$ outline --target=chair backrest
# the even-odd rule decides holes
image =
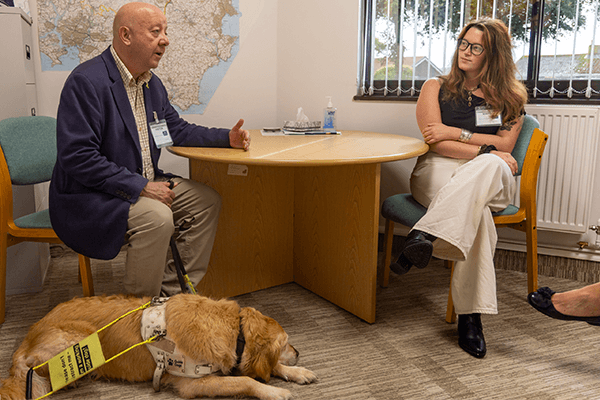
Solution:
[[[523,124],[517,140],[511,154],[514,157],[518,164],[518,170],[515,176],[519,176],[521,175],[526,156],[529,146],[529,144],[535,128],[539,128],[539,122],[533,117],[529,115],[525,115],[523,120]]]
[[[538,175],[541,161],[548,138],[547,134],[536,127],[532,135],[525,160],[525,166],[521,177],[520,194],[520,208],[529,207],[532,215],[536,215],[535,205],[537,193],[537,187]]]
[[[26,185],[49,181],[56,161],[56,119],[51,117],[36,116],[10,118],[0,121],[0,143],[9,172],[12,184],[19,185]]]

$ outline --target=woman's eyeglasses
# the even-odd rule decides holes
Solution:
[[[476,55],[476,56],[480,55],[484,51],[484,47],[482,45],[478,44],[471,43],[464,39],[459,39],[458,42],[458,46],[459,50],[464,51],[466,51],[469,47],[470,45],[472,54]]]

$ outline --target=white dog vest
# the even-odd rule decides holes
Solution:
[[[208,363],[191,359],[183,354],[169,337],[166,328],[166,303],[170,298],[157,297],[152,300],[151,306],[143,310],[141,322],[141,335],[144,341],[156,335],[161,335],[160,340],[146,344],[156,363],[156,367],[153,379],[153,386],[155,391],[160,391],[160,382],[162,375],[166,372],[178,376],[194,378],[198,378],[212,373],[219,370]]]

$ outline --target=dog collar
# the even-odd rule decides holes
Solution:
[[[242,359],[242,357],[244,350],[246,342],[245,341],[245,337],[243,331],[243,326],[241,320],[241,315],[240,317],[239,332],[238,334],[236,346],[236,353],[237,357],[236,364],[237,368],[239,369]]]
[[[169,336],[166,329],[166,303],[170,298],[156,297],[152,300],[152,305],[143,311],[141,322],[141,331],[142,339],[145,340],[157,335],[161,336],[158,341],[152,342],[146,344],[156,363],[156,367],[153,378],[153,386],[155,391],[160,391],[160,380],[165,372],[178,376],[193,378],[198,378],[216,372],[218,368],[213,368],[212,364],[203,361],[193,360],[184,355]]]

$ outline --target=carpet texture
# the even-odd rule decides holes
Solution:
[[[296,284],[288,284],[236,297],[240,305],[253,307],[278,321],[289,334],[291,343],[300,351],[299,365],[318,373],[318,383],[301,386],[273,378],[270,384],[289,389],[296,399],[321,400],[456,399],[600,399],[600,328],[583,323],[557,321],[540,314],[527,304],[526,275],[521,271],[497,270],[499,314],[482,316],[488,352],[484,359],[474,359],[458,347],[456,326],[444,322],[449,283],[449,272],[440,260],[434,260],[423,270],[414,269],[404,276],[391,275],[389,288],[378,288],[376,324],[368,324]],[[77,258],[75,253],[54,245],[52,262],[42,293],[8,296],[6,322],[0,326],[0,374],[4,379],[8,374],[12,355],[24,337],[29,326],[58,304],[82,293],[77,280]],[[151,384],[98,381],[82,378],[76,387],[51,395],[49,399],[175,399],[175,394],[168,389],[154,394]],[[92,265],[96,294],[120,293],[124,257],[122,253],[113,261],[92,260]],[[540,285],[563,291],[584,286],[583,282],[561,278],[540,276]]]

